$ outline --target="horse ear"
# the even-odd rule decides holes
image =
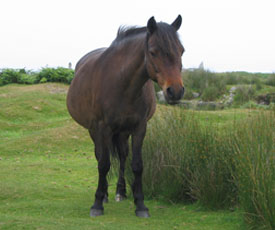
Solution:
[[[172,26],[176,29],[176,31],[179,29],[182,23],[182,19],[181,15],[178,15],[178,17],[176,19],[171,25]]]
[[[153,34],[155,32],[157,28],[157,24],[155,20],[154,16],[150,18],[147,23],[147,29],[150,34]]]

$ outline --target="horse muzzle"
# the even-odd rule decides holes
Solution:
[[[178,104],[182,98],[184,94],[184,87],[180,86],[182,87],[175,87],[171,86],[167,88],[164,93],[166,101],[170,104]]]

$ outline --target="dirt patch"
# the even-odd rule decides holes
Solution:
[[[47,84],[46,87],[47,91],[48,91],[52,94],[66,94],[68,90],[68,87],[67,86],[63,86],[55,84]]]

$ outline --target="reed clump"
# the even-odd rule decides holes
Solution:
[[[244,218],[251,228],[259,226],[263,229],[275,229],[275,127],[275,111],[267,111],[251,113],[243,119],[236,120],[232,119],[223,123],[216,123],[214,119],[207,119],[204,112],[188,111],[178,108],[163,106],[159,106],[158,111],[148,125],[147,133],[143,147],[143,160],[144,164],[143,179],[143,188],[145,195],[149,198],[159,198],[174,202],[181,201],[196,201],[202,206],[209,209],[230,209],[237,207],[244,211]],[[133,178],[130,168],[130,158],[125,176],[130,184]]]

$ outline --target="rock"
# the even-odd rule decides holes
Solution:
[[[237,87],[233,86],[234,87],[231,87],[229,91],[230,93],[234,93],[236,91]]]
[[[234,100],[233,96],[230,96],[225,103],[228,105],[231,105],[232,104]]]
[[[165,102],[166,101],[165,98],[163,91],[159,91],[158,93],[157,91],[157,97],[160,103],[161,102]]]
[[[269,94],[259,95],[256,99],[258,104],[267,105],[271,104],[269,103],[274,103],[275,101],[275,93],[267,93]]]
[[[193,92],[192,91],[193,98],[198,98],[200,96],[199,93]]]

